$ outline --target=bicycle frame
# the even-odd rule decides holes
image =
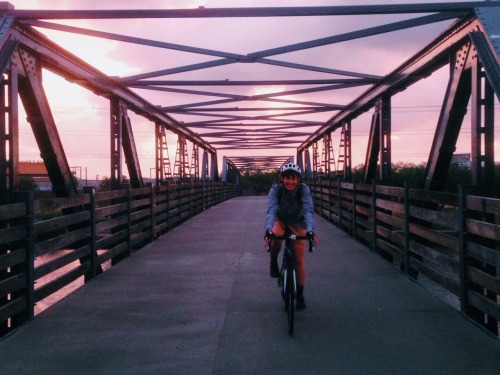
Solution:
[[[287,291],[287,283],[283,281],[287,280],[288,274],[291,270],[293,283],[293,294],[296,298],[297,290],[296,273],[294,251],[293,252],[292,239],[286,238],[285,246],[283,256],[282,266],[280,272],[280,277],[278,278],[278,282],[282,288],[282,294],[284,299]]]
[[[297,283],[295,261],[293,246],[293,241],[308,239],[309,241],[309,251],[313,252],[313,240],[304,236],[293,235],[287,227],[283,236],[272,236],[268,242],[268,252],[270,251],[272,239],[285,239],[285,244],[282,265],[278,279],[278,285],[280,285],[282,297],[285,301],[285,308],[287,312],[288,322],[288,329],[290,336],[293,335],[294,322],[295,300],[297,293]]]

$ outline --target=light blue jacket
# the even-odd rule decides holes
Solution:
[[[306,231],[314,231],[314,223],[313,219],[314,211],[313,203],[310,189],[305,183],[300,183],[293,191],[289,191],[284,188],[283,184],[274,184],[271,188],[268,195],[268,206],[265,221],[265,225],[266,229],[271,229],[276,218],[280,219],[283,223],[306,228]],[[299,185],[302,185],[301,192],[298,195]],[[278,202],[280,194],[282,195],[280,203]],[[283,189],[281,194],[278,189]]]

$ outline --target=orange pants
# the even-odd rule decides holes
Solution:
[[[294,255],[296,264],[297,280],[298,285],[304,286],[306,275],[306,271],[304,261],[304,256],[306,240],[297,240],[293,242]],[[280,220],[276,219],[273,225],[272,229],[273,235],[279,236],[284,235],[285,227],[283,223]],[[276,258],[281,250],[283,240],[273,240],[271,246],[270,255]],[[298,236],[306,236],[306,228],[302,227],[298,227],[291,225],[286,225],[290,230],[294,234]]]

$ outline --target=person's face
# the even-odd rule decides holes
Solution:
[[[291,175],[283,177],[282,178],[283,183],[286,189],[291,191],[295,189],[299,181],[300,177],[294,174]]]

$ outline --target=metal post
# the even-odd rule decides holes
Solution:
[[[464,194],[464,190],[463,186],[458,186],[458,209],[459,219],[458,223],[459,239],[459,280],[460,288],[459,286],[460,295],[459,293],[461,311],[466,314],[467,312],[467,289],[466,278],[467,274],[466,253],[466,237],[465,233],[466,229],[466,214],[465,201],[466,195]]]
[[[353,199],[352,206],[352,233],[353,239],[357,240],[356,239],[356,224],[357,218],[356,205],[356,182],[353,181],[352,186],[352,195]]]
[[[404,185],[404,270],[407,275],[409,274],[409,249],[410,243],[409,222],[410,215],[409,208],[409,187],[407,182],[405,180]]]
[[[307,180],[311,180],[313,177],[312,171],[311,160],[309,149],[306,149],[305,152],[305,177]]]
[[[380,133],[379,140],[380,144],[379,148],[380,156],[380,162],[379,166],[380,170],[380,179],[384,185],[390,184],[391,178],[391,97],[388,95],[383,95],[381,102],[381,111],[380,120],[381,122],[379,128]]]
[[[97,265],[97,248],[96,243],[97,239],[96,226],[96,211],[95,188],[90,186],[85,186],[83,189],[83,193],[89,195],[89,210],[90,216],[89,220],[90,234],[89,242],[90,252],[90,258],[91,269],[89,273],[85,275],[85,282],[90,280],[98,274]]]
[[[117,189],[121,182],[122,174],[122,154],[121,150],[122,140],[122,124],[121,107],[119,101],[116,97],[112,97],[110,103],[111,107],[110,114],[110,145],[111,179],[111,189],[113,190]]]
[[[376,200],[376,184],[374,179],[372,182],[372,213],[373,219],[372,228],[373,232],[372,241],[372,247],[374,252],[378,251],[377,250],[377,222],[376,215],[377,217]]]
[[[150,216],[151,224],[151,243],[155,238],[155,229],[156,225],[155,220],[156,209],[155,202],[155,195],[154,193],[155,191],[151,183],[150,186],[150,200],[151,212]]]
[[[209,178],[208,171],[208,154],[207,150],[204,150],[202,158],[202,165],[201,180],[204,181],[208,178]]]
[[[214,181],[218,180],[218,174],[217,159],[217,155],[215,151],[212,155],[211,153],[211,159],[210,176],[210,180],[212,181]]]
[[[306,177],[305,176],[304,166],[303,159],[303,155],[301,151],[300,151],[298,152],[297,153],[297,164],[300,168],[302,172],[301,175],[302,178]]]
[[[34,317],[35,298],[34,293],[35,275],[34,268],[35,256],[34,252],[35,238],[34,195],[33,192],[26,193],[26,201],[27,223],[26,244],[27,258],[26,262],[27,270],[26,280],[28,289],[27,294],[27,320]]]
[[[225,156],[223,156],[222,169],[222,174],[221,178],[222,182],[227,182],[228,167],[227,162],[227,157]]]

